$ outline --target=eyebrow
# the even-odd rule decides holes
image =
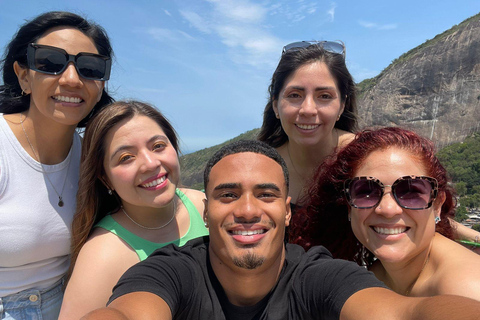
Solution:
[[[257,184],[255,187],[255,189],[272,189],[277,191],[281,191],[279,187],[276,184],[272,183],[266,183],[262,184]]]
[[[336,88],[334,87],[325,86],[323,87],[317,87],[316,86],[315,91],[332,90],[336,90]],[[292,89],[304,91],[305,89],[304,87],[300,86],[287,86],[286,89]]]
[[[216,190],[233,189],[237,189],[242,187],[243,186],[239,183],[225,183],[217,185],[214,189],[216,192]],[[279,187],[276,184],[272,183],[261,183],[263,184],[258,184],[254,186],[254,189],[272,189],[277,191],[281,191]]]
[[[112,155],[110,159],[111,161],[116,155],[116,154],[124,150],[128,150],[134,147],[130,145],[122,145],[118,147]],[[169,141],[167,136],[162,135],[153,135],[147,142],[147,144],[149,144],[157,140],[160,140]]]
[[[237,183],[223,183],[218,185],[214,188],[215,192],[217,190],[229,189],[233,189],[240,188],[241,186],[241,184]]]

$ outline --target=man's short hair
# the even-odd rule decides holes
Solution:
[[[266,156],[278,163],[281,166],[284,176],[287,194],[288,194],[289,184],[289,176],[287,167],[285,162],[281,155],[272,147],[265,143],[260,141],[254,140],[240,140],[229,144],[223,147],[214,154],[207,163],[204,172],[204,187],[206,191],[209,180],[209,177],[212,167],[222,159],[229,155],[240,153],[249,152],[261,154]]]

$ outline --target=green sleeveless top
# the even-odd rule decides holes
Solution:
[[[200,214],[194,205],[184,193],[177,188],[175,192],[187,209],[190,219],[190,225],[188,230],[184,236],[179,239],[170,242],[162,243],[157,243],[146,240],[130,232],[113,219],[111,215],[107,215],[93,227],[100,227],[116,235],[125,241],[137,254],[141,262],[157,249],[172,243],[182,247],[188,240],[208,235],[208,229],[206,229]]]

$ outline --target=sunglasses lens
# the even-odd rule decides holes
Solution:
[[[35,50],[34,65],[36,70],[45,73],[54,74],[62,71],[67,62],[66,56],[60,52],[51,49],[45,48],[38,48]]]
[[[361,179],[352,181],[349,188],[349,192],[351,201],[351,205],[358,208],[370,208],[374,207],[378,203],[382,196],[382,189],[380,185],[374,180]]]
[[[431,196],[432,186],[430,182],[424,179],[420,178],[409,178],[398,181],[394,187],[394,194],[397,200],[400,205],[406,208],[413,209],[422,209],[427,207],[431,200]]]
[[[90,79],[101,79],[105,76],[106,70],[106,61],[99,57],[95,56],[86,55],[82,55],[78,57],[76,62],[79,73],[84,77]]]
[[[334,53],[341,54],[343,54],[344,50],[344,48],[341,44],[336,42],[332,42],[328,41],[323,43],[323,48],[327,51]]]
[[[312,43],[304,41],[299,41],[301,42],[296,42],[288,44],[289,45],[284,46],[283,51],[284,53],[291,50],[297,50],[303,48],[305,48],[311,45],[312,45]]]

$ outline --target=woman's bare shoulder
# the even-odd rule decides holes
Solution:
[[[206,198],[204,192],[198,190],[186,188],[179,188],[190,200],[195,206],[196,207],[198,212],[203,216],[204,206],[204,202],[202,201]]]
[[[480,256],[471,251],[459,244],[436,233],[435,238],[436,251],[434,261],[437,265],[437,270],[434,277],[438,287],[438,294],[452,294],[464,296],[480,300]]]
[[[337,129],[338,135],[338,145],[337,147],[341,148],[345,146],[353,140],[355,136],[353,133],[339,129]]]

